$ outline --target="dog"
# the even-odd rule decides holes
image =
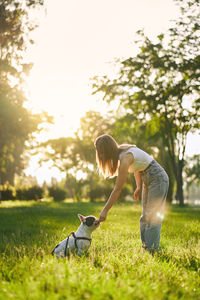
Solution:
[[[62,258],[70,255],[70,253],[76,253],[81,258],[82,254],[86,253],[89,248],[91,244],[92,238],[91,239],[92,233],[100,224],[100,223],[96,217],[92,216],[88,216],[84,217],[83,215],[79,214],[78,215],[79,220],[80,218],[81,224],[79,227],[76,232],[71,232],[68,236],[67,238],[62,241],[56,246],[52,252],[53,256],[55,254],[57,258]],[[72,235],[71,237],[69,236]]]

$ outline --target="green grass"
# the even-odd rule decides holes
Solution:
[[[199,264],[200,258],[200,208],[186,207],[182,209],[175,206],[167,210],[166,218],[163,223],[161,238],[161,252],[153,256],[147,253],[142,254],[139,229],[139,219],[141,211],[140,204],[126,204],[116,205],[112,208],[106,221],[94,232],[92,244],[88,255],[81,258],[71,256],[70,259],[57,259],[49,254],[55,245],[68,234],[79,226],[78,213],[87,215],[92,214],[98,216],[103,204],[77,203],[41,203],[21,201],[22,202],[3,202],[0,206],[0,299],[41,299],[100,299],[104,300],[111,299],[143,299],[147,300],[174,299],[200,299],[200,282],[199,278],[200,268]]]

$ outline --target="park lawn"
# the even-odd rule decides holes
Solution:
[[[55,245],[67,236],[71,231],[75,231],[79,225],[78,213],[98,216],[103,204],[97,203],[67,203],[20,201],[14,202],[4,202],[0,204],[0,299],[35,299],[81,299],[118,299],[122,300],[131,299],[159,300],[164,299],[200,299],[200,208],[185,207],[181,208],[174,206],[167,209],[162,228],[160,253],[153,255],[141,252],[141,246],[139,228],[139,219],[142,205],[133,203],[117,204],[111,210],[106,221],[94,232],[92,244],[88,255],[81,258],[72,255],[69,259],[57,259],[50,254]]]

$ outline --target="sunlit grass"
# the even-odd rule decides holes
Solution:
[[[112,209],[107,220],[94,232],[92,244],[88,255],[81,258],[71,256],[70,259],[58,260],[51,256],[50,252],[58,242],[73,230],[76,230],[79,225],[77,213],[98,215],[103,204],[79,203],[61,203],[45,202],[39,203],[27,201],[21,202],[5,202],[1,204],[0,213],[0,226],[1,230],[0,241],[1,258],[0,263],[0,299],[111,299],[200,299],[199,283],[200,241],[199,237],[200,229],[200,209],[187,207],[183,209],[176,207],[169,209],[163,224],[161,239],[161,252],[153,256],[146,253],[142,253],[139,232],[139,219],[142,208],[137,204],[127,204],[115,205]]]

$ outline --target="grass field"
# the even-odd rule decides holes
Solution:
[[[139,219],[141,211],[141,204],[120,204],[113,207],[106,221],[94,232],[92,244],[88,256],[80,258],[72,256],[68,259],[58,260],[50,254],[55,245],[73,230],[75,231],[79,225],[78,212],[87,215],[92,214],[98,216],[103,204],[80,203],[24,202],[4,202],[0,204],[0,299],[60,299],[100,299],[104,300],[111,299],[143,299],[147,300],[174,299],[200,299],[200,208],[186,207],[182,209],[175,206],[168,209],[163,224],[161,238],[161,252],[153,256],[147,253],[141,253],[141,247],[139,229]]]

